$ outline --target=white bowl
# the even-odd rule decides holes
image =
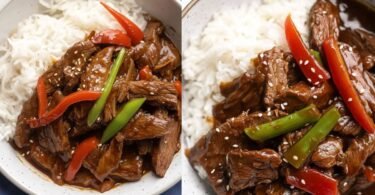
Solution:
[[[45,175],[31,165],[11,147],[9,143],[5,141],[0,141],[0,171],[11,181],[17,186],[27,193],[32,194],[52,194],[56,195],[63,194],[102,194],[97,191],[75,187],[75,186],[66,185],[60,186],[54,183]],[[181,179],[181,151],[174,158],[164,178],[158,178],[153,173],[149,173],[143,177],[140,181],[122,184],[103,194],[122,194],[137,195],[144,194],[149,195],[162,193],[175,184]],[[167,33],[177,47],[180,48],[181,26],[181,6],[179,1],[173,0],[136,0],[138,4],[144,8],[148,13],[162,21],[167,27]],[[16,27],[17,23],[28,17],[32,14],[37,13],[41,11],[37,0],[13,0],[0,11],[0,41],[4,41],[8,36]],[[2,5],[6,0],[0,0],[0,10]]]

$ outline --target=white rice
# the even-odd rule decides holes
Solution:
[[[225,81],[230,81],[248,70],[253,70],[253,65],[250,60],[256,57],[258,53],[270,49],[275,46],[280,46],[288,51],[286,43],[284,29],[284,22],[286,17],[290,12],[298,29],[306,42],[308,34],[307,22],[309,11],[314,1],[308,0],[269,0],[259,1],[254,0],[249,4],[243,5],[238,9],[217,11],[199,36],[191,38],[189,47],[183,52],[183,67],[184,89],[182,106],[184,110],[183,115],[183,130],[187,138],[185,139],[187,147],[190,147],[213,126],[207,119],[212,118],[212,106],[223,99],[219,91],[219,83]]]
[[[114,29],[122,29],[111,15],[100,5],[98,0],[39,0],[40,4],[45,7],[46,14],[36,14],[29,17],[20,23],[14,33],[9,37],[5,43],[0,44],[0,139],[8,139],[13,136],[17,119],[23,104],[32,94],[32,92],[36,85],[36,81],[41,74],[56,60],[60,58],[68,48],[85,37],[91,30]],[[106,2],[127,16],[144,30],[146,22],[143,16],[143,10],[132,0],[106,0]]]

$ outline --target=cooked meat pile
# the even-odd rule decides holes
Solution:
[[[338,93],[331,80],[326,81],[318,86],[311,85],[300,71],[291,53],[276,47],[261,53],[254,59],[255,71],[247,72],[230,82],[220,84],[221,93],[226,98],[213,107],[214,127],[190,149],[185,152],[193,167],[201,167],[206,173],[206,180],[216,194],[255,194],[259,195],[268,194],[308,194],[303,191],[287,184],[286,178],[290,170],[294,169],[284,158],[283,153],[305,135],[312,126],[308,125],[300,129],[263,142],[256,142],[250,139],[244,132],[245,128],[265,123],[292,113],[311,104],[315,104],[322,114],[331,107],[336,107],[340,113],[341,117],[335,127],[315,149],[309,157],[304,166],[315,169],[328,176],[337,180],[340,194],[354,194],[358,192],[365,194],[374,194],[366,190],[372,183],[365,178],[364,173],[365,168],[375,169],[375,134],[366,133],[353,118]],[[325,57],[322,51],[322,42],[330,37],[340,41],[340,49],[355,89],[360,92],[360,99],[370,117],[375,118],[375,73],[373,68],[375,61],[375,34],[363,29],[344,28],[337,6],[327,0],[318,0],[311,9],[309,22],[310,32],[310,47],[320,52],[324,63]]]
[[[56,183],[60,185],[66,183],[95,189],[101,192],[111,189],[118,183],[140,180],[143,175],[152,170],[160,178],[165,175],[175,154],[180,148],[179,140],[181,123],[180,114],[180,98],[174,82],[181,79],[181,58],[178,50],[164,33],[164,27],[160,22],[154,19],[150,19],[144,32],[144,41],[127,49],[127,54],[117,76],[110,94],[99,118],[92,126],[87,126],[87,116],[94,103],[93,101],[80,102],[72,105],[65,111],[63,115],[49,125],[38,128],[30,128],[27,122],[29,118],[38,117],[38,97],[35,90],[33,95],[24,105],[21,113],[18,118],[15,136],[12,143],[33,165],[48,175]],[[121,47],[109,44],[94,44],[90,38],[94,32],[84,40],[75,44],[51,67],[41,76],[44,78],[48,101],[48,110],[52,109],[65,97],[77,91],[87,90],[100,92],[106,83],[112,65]],[[85,158],[79,171],[72,181],[66,181],[63,176],[78,144],[88,137],[95,136],[100,139],[104,130],[120,111],[124,103],[136,97],[145,97],[146,101],[132,119],[109,141],[104,144],[100,144]],[[147,65],[152,70],[152,77],[146,80],[140,80],[139,71]]]

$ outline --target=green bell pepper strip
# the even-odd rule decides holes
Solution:
[[[249,127],[244,130],[247,135],[253,140],[262,142],[269,139],[279,136],[298,129],[304,126],[308,123],[312,123],[318,121],[321,115],[319,111],[314,104],[310,105],[287,116],[277,119],[273,121],[255,126]]]
[[[101,113],[104,107],[108,97],[109,96],[116,78],[118,72],[123,62],[125,57],[126,51],[123,47],[117,57],[111,68],[109,76],[106,82],[102,93],[100,97],[95,103],[94,105],[89,112],[88,116],[87,121],[88,126],[92,126]]]
[[[145,102],[146,98],[135,98],[125,103],[123,107],[116,117],[114,118],[106,128],[101,139],[101,143],[105,143],[106,142],[110,139],[126,125],[129,121],[136,113],[140,108],[144,102]]]
[[[322,116],[322,117],[303,137],[295,144],[288,149],[284,154],[284,158],[292,165],[296,168],[301,168],[305,161],[309,156],[312,151],[316,148],[321,141],[323,141],[336,124],[341,116],[337,108],[332,108]]]

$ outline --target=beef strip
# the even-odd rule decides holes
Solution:
[[[58,158],[43,148],[38,145],[34,143],[31,147],[30,154],[30,156],[31,160],[38,166],[44,170],[49,174],[50,174],[52,180],[56,183],[60,185],[64,184],[64,182],[62,178],[64,170],[64,165],[62,161]]]
[[[310,104],[314,104],[320,109],[324,108],[328,105],[329,101],[333,98],[334,92],[333,86],[328,82],[324,82],[322,85],[314,87],[310,85],[303,81],[301,81],[291,86],[285,91],[285,95],[278,100],[279,104],[284,104],[285,110],[290,113],[303,108]]]
[[[70,128],[70,124],[65,121],[61,118],[60,118],[48,125],[42,128],[38,136],[40,145],[44,147],[46,149],[53,153],[62,152],[64,152],[70,150],[70,144],[69,139],[68,132]]]
[[[29,141],[34,129],[30,128],[28,124],[26,122],[27,120],[33,117],[37,117],[38,115],[38,99],[36,93],[34,93],[30,98],[30,99],[26,101],[23,105],[22,110],[20,114],[17,119],[15,134],[13,138],[14,141],[17,147],[22,148],[29,146]]]
[[[117,169],[113,170],[111,174],[110,175],[112,178],[119,179],[126,181],[136,181],[140,180],[143,175],[143,168],[144,160],[138,155],[134,152],[130,152],[125,149],[126,151],[123,160],[121,160],[119,165]]]
[[[164,177],[164,176],[170,165],[173,159],[175,153],[179,151],[180,147],[179,139],[180,137],[180,125],[177,121],[172,119],[168,124],[168,131],[169,133],[160,138],[159,141],[154,142],[154,144],[152,152],[152,163],[154,170],[155,174],[160,177]]]
[[[98,52],[92,57],[92,61],[88,64],[84,70],[85,70],[81,77],[80,89],[83,90],[97,91],[101,91],[108,77],[109,73],[112,63],[112,58],[114,50],[114,47],[106,47]]]
[[[227,162],[228,170],[231,176],[229,184],[231,188],[235,191],[239,191],[248,187],[252,187],[262,183],[270,183],[273,181],[278,179],[278,168],[282,161],[280,155],[276,152],[270,149],[263,149],[261,150],[255,150],[251,151],[245,150],[234,150],[230,151],[227,155]]]
[[[261,118],[259,112],[252,113],[244,112],[237,117],[228,119],[227,121],[216,128],[212,129],[209,133],[202,137],[187,153],[189,160],[193,167],[201,167],[201,170],[206,173],[208,182],[213,189],[218,194],[231,194],[235,193],[229,188],[229,180],[226,174],[226,157],[227,153],[236,148],[246,149],[250,149],[254,147],[255,143],[251,142],[243,131],[244,128],[267,122],[284,115],[277,110],[271,112],[270,117],[266,113],[262,113]]]
[[[136,47],[132,49],[130,53],[132,57],[136,62],[136,64],[147,65],[148,65],[152,68],[157,65],[158,62],[160,58],[160,51],[162,47],[161,44],[161,40],[160,36],[163,32],[164,28],[162,24],[159,22],[155,20],[151,21],[149,21],[144,32],[144,43],[143,43]]]
[[[262,184],[256,185],[254,193],[256,194],[254,195],[284,195],[291,194],[296,195],[296,193],[290,192],[292,191],[288,188],[287,188],[279,182],[274,182],[270,184]]]
[[[85,167],[90,170],[90,171],[98,180],[102,182],[110,173],[118,167],[122,154],[123,146],[123,142],[117,142],[116,139],[112,139],[111,143],[106,147],[103,149],[97,149],[88,156],[84,162],[84,167]]]
[[[366,110],[369,115],[373,117],[375,108],[375,84],[371,74],[364,69],[363,64],[359,55],[356,49],[344,43],[340,44],[340,50],[346,64],[350,78],[354,87],[358,93],[362,103]]]
[[[155,81],[147,81],[143,80],[137,81],[132,81],[128,82],[123,79],[119,79],[114,85],[113,89],[118,103],[120,103],[128,99],[140,97],[146,97],[148,104],[160,107],[160,106],[164,106],[172,110],[177,110],[178,104],[177,91],[173,83],[169,82],[161,81],[153,80]]]
[[[322,168],[327,168],[325,169],[331,168],[335,165],[337,164],[337,160],[340,154],[341,156],[343,152],[342,150],[343,148],[343,141],[338,137],[329,136],[325,141],[321,142],[317,148],[313,153],[311,157],[311,162],[318,166]]]
[[[143,140],[147,139],[158,138],[170,133],[168,127],[169,121],[165,119],[156,117],[156,116],[146,113],[142,112],[138,112],[124,128],[118,133],[117,132],[116,139],[120,142],[121,142],[125,140]]]
[[[163,78],[169,81],[173,80],[174,79],[176,74],[174,73],[179,70],[180,65],[181,67],[181,58],[180,54],[178,50],[170,40],[166,37],[162,37],[161,42],[160,59],[157,64],[153,69],[153,71],[159,74]],[[180,80],[179,78],[176,79]]]
[[[328,0],[318,0],[313,6],[310,11],[309,21],[310,31],[310,43],[313,49],[320,51],[322,50],[321,47],[322,44],[327,38],[332,37],[337,40],[339,36],[340,17],[338,8]]]
[[[375,34],[372,33],[361,29],[354,29],[356,30],[348,29],[344,29],[346,30],[340,32],[340,41],[341,41],[350,45],[358,50],[365,69],[369,70],[374,66],[375,62]]]
[[[98,181],[90,172],[84,169],[81,169],[76,175],[73,180],[68,183],[71,184],[86,187],[91,187],[99,191],[99,192],[103,192],[107,191],[111,189],[115,186],[115,182],[114,181],[110,179],[106,179],[102,182]]]
[[[290,53],[287,53],[280,49],[276,47],[272,49],[262,53],[258,55],[259,62],[260,72],[265,75],[265,81],[266,85],[264,95],[264,103],[267,107],[274,108],[275,104],[275,100],[279,99],[279,96],[282,96],[288,87],[288,80],[289,62],[291,61],[292,57]]]
[[[77,86],[79,84],[80,78],[84,68],[92,54],[96,52],[98,49],[91,41],[87,40],[86,41],[82,41],[75,44],[70,48],[67,51],[62,58],[58,61],[49,69],[43,74],[45,80],[46,88],[48,94],[52,94],[56,89],[63,89],[64,95],[71,93]],[[65,85],[61,87],[61,83],[65,83]]]
[[[333,104],[338,110],[339,111],[341,116],[334,128],[333,131],[343,135],[356,135],[361,131],[361,127],[359,126],[357,122],[354,121],[350,114],[347,110],[343,102],[338,100],[337,102],[336,100]]]
[[[359,171],[364,164],[367,158],[372,155],[375,151],[375,134],[370,134],[366,133],[361,136],[357,138],[352,139],[350,144],[348,148],[345,152],[342,158],[339,159],[339,166],[343,167],[345,174],[349,176],[353,176],[357,175]]]

